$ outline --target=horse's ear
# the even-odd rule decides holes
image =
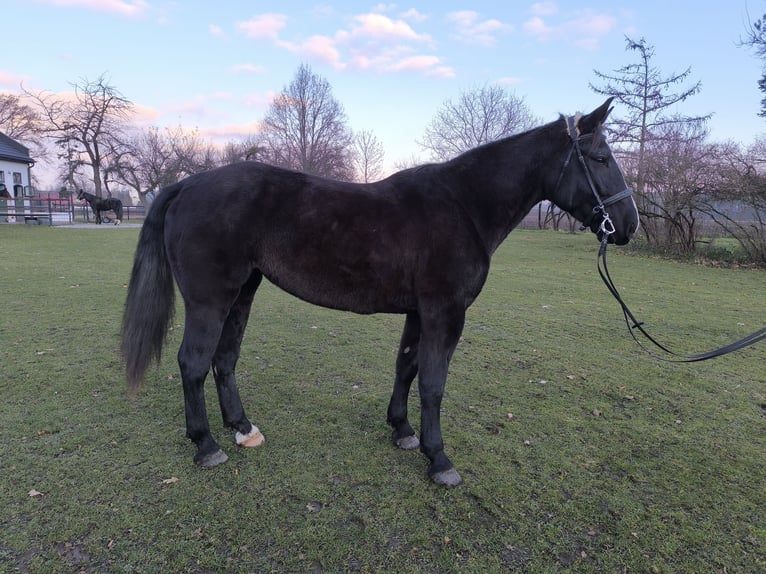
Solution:
[[[579,132],[583,135],[595,132],[599,126],[605,122],[611,110],[611,104],[614,98],[610,97],[599,107],[592,112],[581,117],[578,123]]]

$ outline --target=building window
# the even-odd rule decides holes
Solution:
[[[22,174],[19,172],[13,172],[13,184],[16,185],[21,185],[22,183]]]

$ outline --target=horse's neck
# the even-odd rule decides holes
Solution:
[[[517,226],[535,205],[543,200],[540,158],[524,149],[523,136],[497,142],[496,148],[477,149],[475,154],[464,155],[445,165],[445,169],[453,172],[449,175],[459,182],[455,189],[461,203],[472,220],[490,256],[496,250],[513,228]],[[501,162],[492,161],[493,157],[503,157]]]

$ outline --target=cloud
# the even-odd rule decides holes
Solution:
[[[419,55],[404,58],[392,63],[389,67],[389,71],[426,71],[434,68],[440,61],[437,56]]]
[[[238,140],[259,133],[261,126],[260,122],[252,122],[248,123],[237,123],[214,127],[200,128],[200,136],[220,142],[224,142]]]
[[[544,1],[533,4],[530,10],[531,13],[538,16],[550,16],[558,13],[558,7],[553,1],[545,0]]]
[[[38,3],[67,8],[71,7],[80,8],[104,12],[116,13],[128,16],[133,16],[142,13],[149,7],[145,0],[37,0]]]
[[[400,14],[400,17],[405,20],[411,22],[419,23],[428,20],[429,16],[420,12],[416,9],[412,8]]]
[[[238,74],[257,74],[262,73],[266,70],[263,66],[251,64],[238,64],[231,67],[230,69],[233,73]]]
[[[463,43],[490,46],[496,42],[496,36],[500,33],[511,30],[511,26],[503,23],[496,19],[481,19],[477,12],[469,10],[452,12],[447,15],[448,22],[451,22],[455,29],[453,36]]]
[[[264,107],[270,105],[278,94],[273,91],[268,91],[265,93],[254,93],[246,94],[243,98],[243,104],[248,107]]]
[[[393,11],[396,9],[396,4],[391,3],[389,4],[379,3],[373,7],[372,11],[377,13],[381,13]]]
[[[256,16],[249,20],[238,23],[237,28],[250,38],[255,39],[268,39],[277,40],[280,31],[285,27],[287,20],[287,16],[282,14],[271,13],[267,13]]]
[[[547,25],[542,17],[534,16],[525,22],[523,26],[524,31],[540,40],[546,40],[553,32],[553,28]]]
[[[563,41],[571,45],[590,50],[597,48],[601,39],[613,31],[617,24],[616,18],[608,14],[594,12],[590,10],[585,10],[559,22],[551,23],[540,15],[534,15],[524,23],[523,28],[526,33],[541,42],[550,41]]]
[[[279,45],[291,51],[331,65],[336,68],[344,68],[342,61],[340,52],[336,46],[336,41],[331,37],[319,35],[314,35],[304,40],[298,44],[289,42],[279,42]]]
[[[430,36],[426,34],[417,34],[410,25],[403,20],[394,20],[382,14],[371,13],[354,16],[354,24],[351,31],[343,36],[349,35],[353,37],[369,39],[385,39],[389,40],[394,39],[418,41],[430,41]]]
[[[222,37],[224,36],[224,32],[222,28],[217,25],[211,24],[208,26],[208,30],[211,35],[215,37]]]
[[[160,114],[156,108],[138,103],[134,103],[133,110],[133,120],[140,125],[150,125],[156,122],[159,118]]]
[[[0,86],[4,86],[11,87],[17,90],[21,84],[29,79],[28,77],[18,75],[18,74],[0,69]]]
[[[524,83],[525,80],[522,78],[510,76],[506,76],[508,77],[503,77],[498,79],[495,83],[499,85],[507,86],[511,86],[520,84]]]
[[[325,63],[339,70],[369,70],[383,73],[414,72],[436,77],[454,77],[454,70],[444,64],[438,56],[422,53],[423,46],[432,47],[432,40],[429,34],[417,32],[404,18],[405,14],[413,22],[426,18],[416,11],[410,10],[399,18],[392,18],[380,12],[395,10],[395,5],[380,5],[372,12],[356,15],[351,18],[347,27],[338,30],[333,34],[319,34],[287,41],[280,36],[287,23],[287,17],[280,14],[261,14],[238,24],[238,29],[250,38],[271,40],[276,46],[309,59]]]

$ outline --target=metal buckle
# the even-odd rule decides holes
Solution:
[[[616,232],[614,225],[611,219],[606,211],[602,209],[602,221],[600,225],[599,230],[606,237]]]

